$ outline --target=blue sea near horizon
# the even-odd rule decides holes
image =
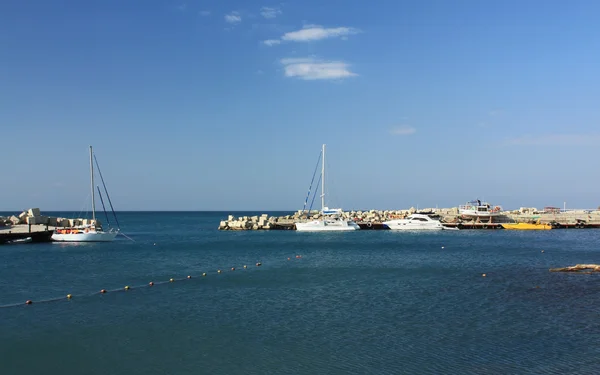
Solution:
[[[112,243],[61,244],[57,243],[0,246],[0,305],[19,303],[16,307],[0,308],[0,374],[240,374],[596,374],[600,348],[600,276],[548,272],[549,268],[585,263],[600,263],[600,230],[504,231],[444,231],[432,233],[406,233],[387,231],[360,231],[344,233],[301,233],[293,231],[217,231],[218,225],[230,212],[118,212],[121,229],[136,242],[120,236]],[[235,216],[251,216],[263,212],[235,212]],[[42,303],[38,301],[57,297],[62,300]],[[98,294],[101,289],[121,291]],[[134,288],[124,292],[125,284]]]

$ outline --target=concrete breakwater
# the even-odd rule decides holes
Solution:
[[[290,215],[278,217],[270,216],[267,214],[263,214],[259,216],[252,216],[234,217],[233,215],[229,215],[227,219],[220,222],[218,230],[261,230],[294,229],[294,224],[295,220],[292,214]]]
[[[73,219],[57,217],[53,217],[42,215],[39,208],[32,208],[28,210],[25,210],[18,215],[13,215],[9,217],[0,217],[0,229],[2,226],[7,227],[21,225],[42,225],[52,227],[66,227],[82,225],[101,224],[98,220],[94,221],[90,219],[83,219],[81,218]]]
[[[494,217],[490,221],[486,218],[467,218],[460,215],[458,207],[448,208],[429,208],[418,210],[413,207],[405,210],[379,210],[351,211],[343,212],[342,217],[348,220],[353,220],[363,227],[380,226],[385,221],[404,218],[413,213],[421,213],[437,217],[441,222],[453,226],[460,224],[464,224],[466,228],[477,227],[487,228],[486,224],[493,224],[490,229],[498,227],[500,223],[526,222],[538,221],[542,223],[552,223],[564,228],[581,226],[600,227],[600,210],[588,210],[556,211],[548,212],[534,208],[523,207],[518,210],[504,211],[499,215]],[[236,217],[229,215],[227,219],[220,222],[218,230],[254,230],[295,229],[295,222],[304,222],[323,218],[318,211],[307,212],[298,211],[290,215],[280,216],[271,216],[264,214],[257,216],[250,216]]]
[[[100,224],[100,222],[89,219],[73,219],[57,217],[53,217],[42,215],[39,208],[32,208],[23,212],[18,215],[12,215],[8,217],[0,217],[0,244],[9,243],[12,241],[30,238],[34,242],[44,242],[51,241],[51,236],[56,228],[67,227],[82,225]]]

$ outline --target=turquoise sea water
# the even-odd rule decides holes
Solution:
[[[597,363],[600,353],[600,275],[551,274],[547,269],[581,263],[600,263],[600,230],[506,231],[444,231],[437,233],[401,233],[389,231],[360,231],[349,233],[299,233],[294,231],[218,232],[217,225],[229,213],[120,213],[121,227],[135,242],[122,238],[107,244],[31,244],[0,246],[0,305],[20,303],[17,307],[0,308],[0,374],[275,374],[598,374]],[[97,294],[100,289],[121,289],[128,284],[132,290]],[[36,303],[57,296],[61,301]],[[35,302],[28,306],[22,304],[29,299]]]

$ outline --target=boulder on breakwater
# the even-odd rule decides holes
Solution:
[[[221,230],[259,230],[282,229],[293,229],[293,221],[290,216],[276,217],[265,214],[258,216],[252,216],[234,217],[233,215],[229,215],[227,219],[220,222],[218,229]]]
[[[39,208],[30,208],[32,209],[25,210],[18,215],[13,215],[9,217],[0,217],[0,226],[36,225],[46,225],[52,227],[67,227],[81,225],[101,224],[99,220],[94,221],[90,219],[77,218],[73,219],[58,217],[53,217],[42,215]]]

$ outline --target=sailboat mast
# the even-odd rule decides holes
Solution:
[[[95,200],[94,183],[93,162],[93,153],[92,146],[90,146],[90,170],[91,184],[92,204],[92,219],[95,223],[96,219]]]
[[[322,211],[324,210],[325,204],[325,199],[324,201],[325,193],[325,144],[323,144],[322,147],[322,180],[321,185],[322,189],[321,200]]]

